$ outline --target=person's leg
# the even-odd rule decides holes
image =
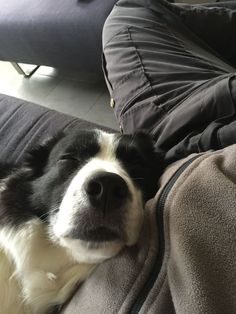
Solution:
[[[169,6],[176,8],[177,6],[161,1],[153,0],[119,0],[105,23],[103,34],[104,66],[105,74],[112,99],[111,104],[114,108],[116,116],[124,132],[131,133],[141,128],[153,134],[157,142],[157,150],[164,153],[181,141],[188,135],[190,124],[193,128],[202,129],[208,123],[218,117],[210,114],[207,120],[199,116],[193,120],[202,110],[203,104],[198,100],[186,118],[187,111],[181,112],[183,119],[173,114],[181,104],[185,103],[194,94],[205,86],[214,84],[230,76],[235,70],[212,51],[208,45],[186,27],[176,12],[180,9],[169,10]],[[191,106],[187,103],[187,109],[191,110]],[[223,114],[229,114],[227,108],[225,113],[222,109]],[[221,89],[225,89],[225,84],[221,85]],[[217,115],[220,110],[216,110]],[[196,124],[202,121],[200,125]]]
[[[176,10],[176,12],[180,17],[184,24],[192,31],[203,40],[222,57],[235,67],[236,65],[236,47],[235,43],[236,25],[236,1],[222,1],[224,2],[212,3],[207,3],[199,5],[192,5],[184,4],[173,6],[168,6],[172,9]]]

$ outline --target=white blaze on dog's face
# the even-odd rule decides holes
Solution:
[[[94,156],[76,173],[66,191],[59,208],[58,214],[55,216],[53,224],[53,231],[60,240],[63,245],[71,247],[76,258],[81,261],[99,261],[116,254],[125,244],[130,245],[134,244],[137,240],[142,223],[143,215],[143,201],[141,191],[135,186],[127,172],[117,158],[116,153],[117,146],[119,142],[114,134],[108,134],[100,132],[98,134],[99,152]]]
[[[95,263],[100,262],[115,255],[126,245],[131,246],[137,242],[143,222],[144,200],[151,196],[156,187],[155,162],[155,156],[151,142],[148,136],[141,133],[134,136],[114,134],[110,134],[97,130],[92,131],[79,131],[66,136],[57,142],[50,153],[48,163],[44,172],[38,181],[37,188],[41,187],[41,192],[46,198],[50,207],[50,233],[52,238],[67,248],[77,261],[82,262]]]

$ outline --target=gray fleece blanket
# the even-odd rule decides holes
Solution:
[[[101,264],[80,288],[62,310],[63,314],[133,313],[188,314],[231,314],[236,313],[236,144],[223,150],[192,156],[175,164],[168,168],[161,179],[161,187],[154,198],[146,204],[145,220],[139,242],[133,247],[125,249],[116,257]]]

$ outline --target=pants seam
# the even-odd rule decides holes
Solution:
[[[153,87],[151,80],[148,75],[145,69],[145,67],[142,60],[141,55],[140,55],[136,46],[132,38],[131,31],[130,33],[130,28],[131,28],[133,27],[129,27],[128,30],[129,38],[135,50],[141,66],[142,71],[147,81],[148,82],[151,89],[152,94],[158,98],[159,98],[158,94],[156,92]]]

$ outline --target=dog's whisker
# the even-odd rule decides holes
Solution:
[[[45,213],[39,216],[39,217],[42,221],[46,222],[48,220],[42,218],[47,218],[49,215],[49,213]],[[56,212],[58,209],[58,208],[59,207],[56,206],[52,207],[50,212],[51,214]]]
[[[45,213],[39,216],[40,220],[41,219],[49,215],[47,214],[49,213]]]
[[[51,212],[52,213],[56,213],[54,212],[58,211],[59,206],[55,205],[57,206],[52,207]]]
[[[2,219],[3,223],[10,218],[18,224],[18,211],[11,208],[20,201],[22,207],[31,200],[31,210],[19,219],[26,219],[27,224],[22,224],[22,228],[12,227],[11,232],[3,226],[0,230],[6,240],[2,242],[3,248],[17,263],[9,264],[10,273],[9,278],[13,288],[11,292],[18,304],[11,304],[8,313],[14,313],[16,306],[23,302],[27,312],[45,312],[44,309],[67,302],[79,283],[85,280],[91,273],[90,265],[95,265],[115,256],[126,245],[133,245],[138,238],[143,218],[143,205],[148,195],[150,185],[148,181],[149,172],[145,171],[150,156],[150,165],[154,163],[153,155],[148,153],[153,148],[150,142],[150,149],[146,149],[148,144],[143,135],[139,141],[139,135],[128,135],[123,139],[117,135],[96,130],[92,131],[83,131],[67,134],[59,134],[35,148],[30,154],[25,163],[31,172],[26,171],[25,166],[14,169],[3,165],[0,183],[0,188],[2,192],[8,189],[10,193],[4,195],[3,206],[8,205],[3,211],[7,216]],[[11,188],[14,184],[8,184],[8,180],[15,179],[20,188],[19,193],[12,193]],[[9,308],[6,298],[2,298],[1,308]],[[8,194],[12,199],[7,200]],[[145,158],[141,157],[145,151]],[[34,174],[39,172],[40,176]]]

